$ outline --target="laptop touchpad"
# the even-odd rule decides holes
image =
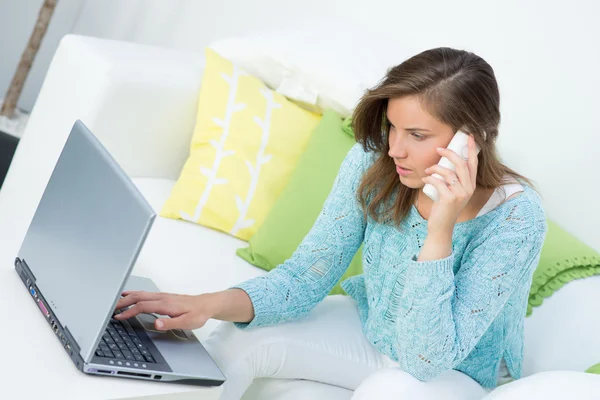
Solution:
[[[190,339],[189,335],[184,330],[176,329],[171,330],[167,331],[161,331],[156,329],[154,323],[157,318],[151,314],[142,313],[136,316],[136,318],[140,323],[146,332],[150,332],[160,334],[171,336],[180,340],[186,340]]]

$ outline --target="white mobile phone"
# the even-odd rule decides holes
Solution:
[[[468,141],[469,135],[460,130],[456,132],[456,133],[449,144],[447,148],[454,151],[464,159],[468,160]],[[436,188],[430,184],[426,184],[423,189],[424,193],[435,202],[439,202],[439,194]],[[456,167],[446,157],[442,157],[438,164],[443,167],[456,171]],[[444,178],[438,174],[433,174],[433,176],[444,181]],[[478,155],[480,151],[479,146],[476,145]]]

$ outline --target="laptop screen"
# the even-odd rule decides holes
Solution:
[[[91,359],[99,338],[113,310],[155,217],[155,213],[135,186],[93,134],[78,120],[73,127],[45,190],[21,247],[18,256],[25,261],[35,277],[37,286],[62,326],[68,329],[80,348],[80,356],[87,362]]]

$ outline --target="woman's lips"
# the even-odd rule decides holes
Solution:
[[[397,173],[402,176],[404,176],[408,175],[413,172],[410,170],[404,169],[398,166],[396,166]]]

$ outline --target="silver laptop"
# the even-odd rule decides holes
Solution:
[[[213,386],[221,385],[226,379],[192,331],[183,330],[159,332],[153,329],[154,316],[145,314],[120,322],[113,318],[115,307],[124,290],[159,291],[151,279],[129,276],[155,218],[155,213],[136,187],[107,151],[81,121],[77,121],[71,131],[42,197],[15,261],[15,268],[51,329],[46,334],[53,333],[79,370],[89,374]]]

